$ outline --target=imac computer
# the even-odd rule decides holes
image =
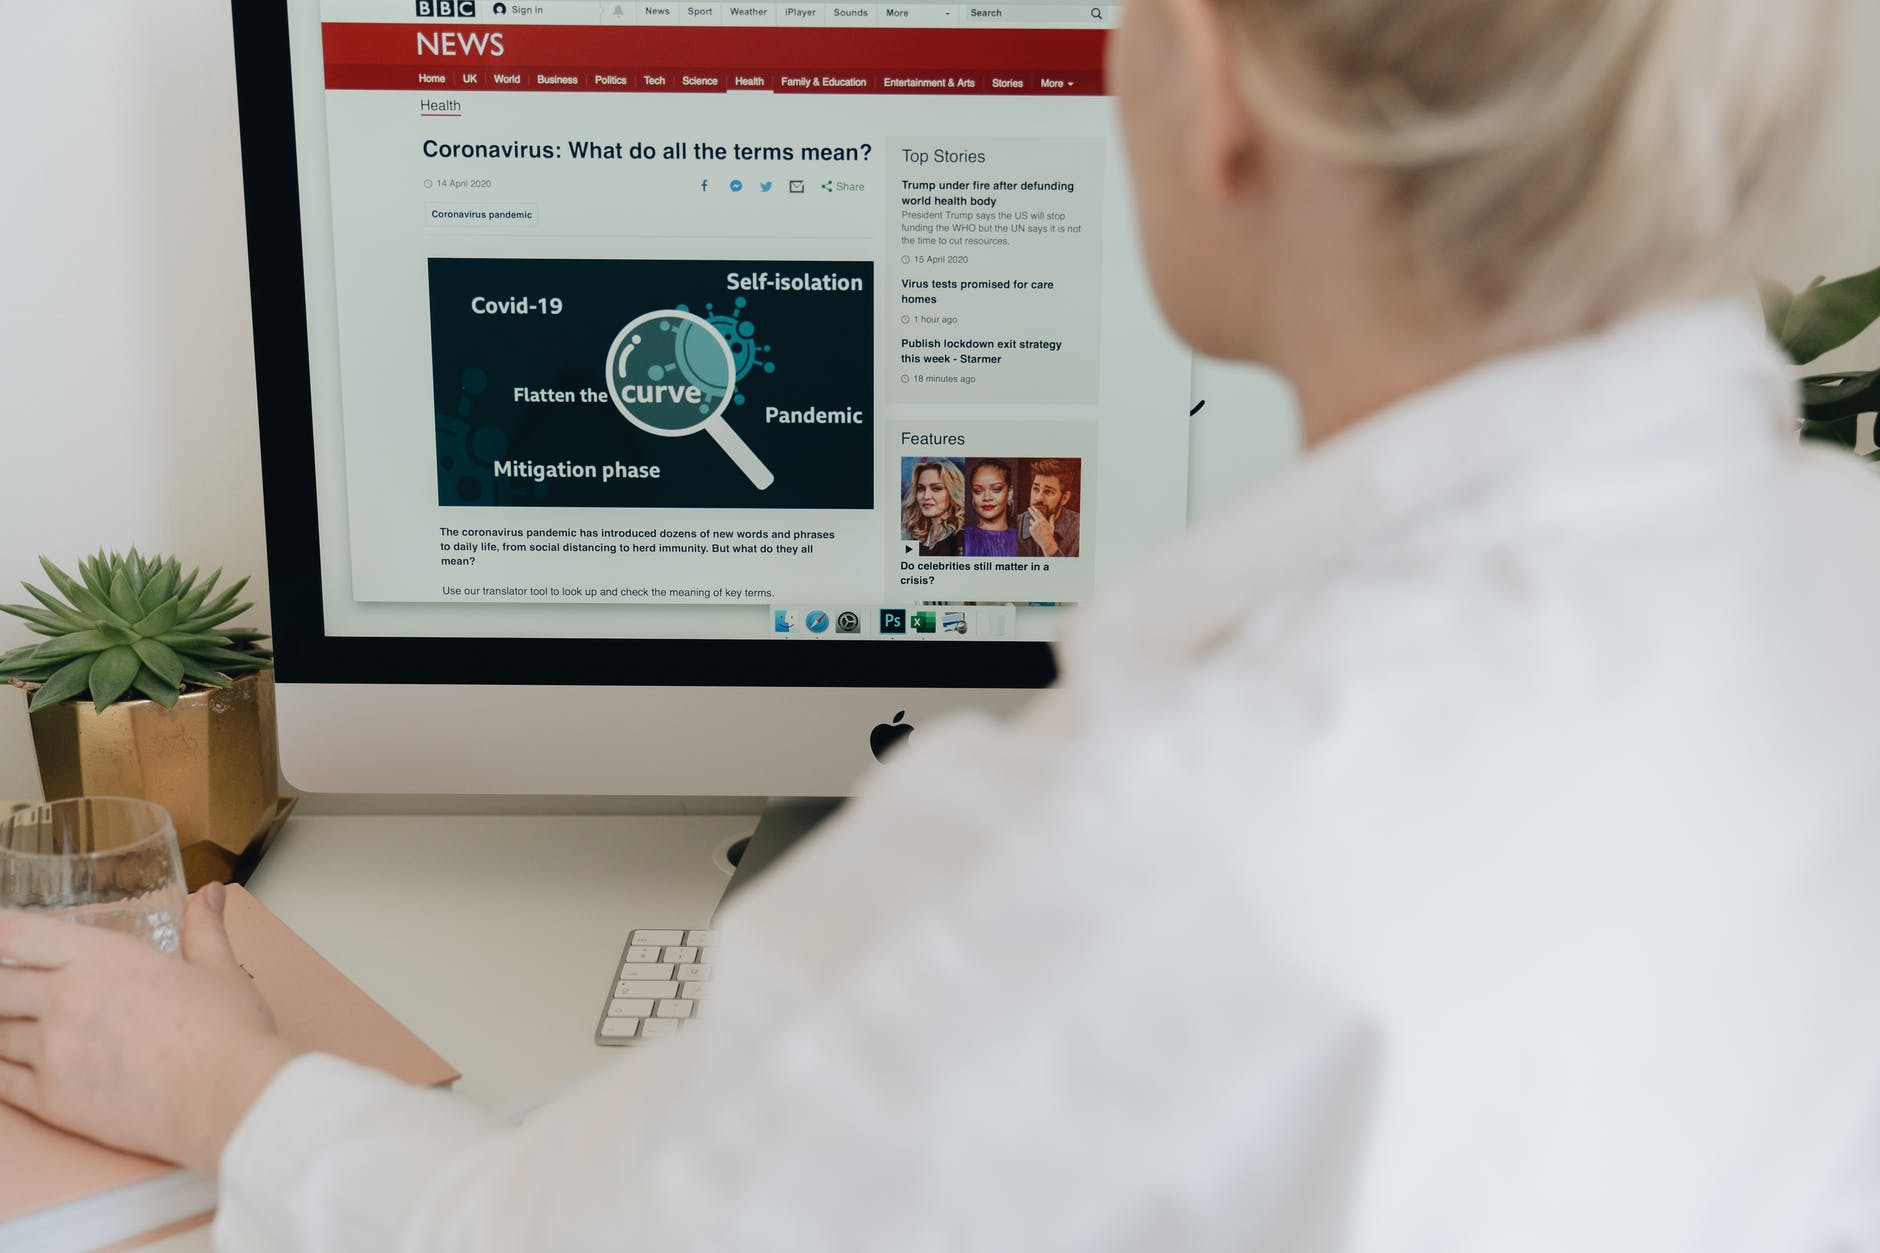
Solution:
[[[1104,48],[1122,5],[1054,0],[984,6],[920,0],[233,0],[283,770],[303,790],[351,793],[830,797],[847,795],[906,730],[957,708],[1011,710],[1054,677],[1051,643],[1077,604],[1189,523],[1195,484],[1214,474],[1240,484],[1284,453],[1282,393],[1258,376],[1219,375],[1211,402],[1259,414],[1216,429],[1264,444],[1210,460],[1195,450],[1195,363],[1158,317],[1138,251],[1121,145],[1104,83]]]

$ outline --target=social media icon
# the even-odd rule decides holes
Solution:
[[[913,616],[913,628],[916,633],[925,634],[932,634],[936,632],[937,626],[937,614],[933,611],[916,611]]]
[[[772,190],[773,186],[773,181],[766,180],[760,183],[760,192],[768,192]]]
[[[705,191],[708,188],[709,180],[702,179],[700,185],[701,191]]]
[[[811,633],[820,634],[826,631],[830,624],[829,614],[821,610],[812,610],[805,619],[805,626]]]
[[[905,611],[901,609],[884,609],[880,609],[880,633],[885,634],[905,634],[907,629],[906,616]]]
[[[843,611],[836,617],[835,628],[837,634],[860,634],[860,616],[851,611]]]
[[[790,193],[797,194],[803,194],[806,190],[805,180],[792,179],[794,180],[789,180],[788,189]]]
[[[779,609],[773,612],[773,630],[777,633],[788,633],[794,629],[794,618],[788,611]]]
[[[732,179],[729,185],[730,190],[735,193],[741,191],[744,185],[741,179]]]

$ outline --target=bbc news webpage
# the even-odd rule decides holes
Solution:
[[[1038,639],[1113,572],[1183,526],[1190,360],[1159,323],[1141,269],[1102,59],[1113,8],[1050,6],[414,2],[351,1],[303,6],[295,15],[296,90],[314,339],[316,419],[328,631],[339,634]]]

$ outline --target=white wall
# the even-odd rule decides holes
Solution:
[[[1820,275],[1836,279],[1880,266],[1880,163],[1874,160],[1875,125],[1880,119],[1880,76],[1873,73],[1873,59],[1880,50],[1880,5],[1871,0],[1839,0],[1844,24],[1834,93],[1823,138],[1794,217],[1759,269],[1795,288]],[[1811,372],[1880,367],[1880,328],[1809,368]]]
[[[223,0],[85,0],[83,4],[0,0],[10,64],[0,81],[0,366],[7,383],[0,454],[7,469],[0,500],[0,601],[24,600],[16,587],[43,552],[62,565],[99,546],[177,553],[185,562],[255,574],[256,622],[267,621],[247,279],[228,9]],[[0,798],[39,794],[19,694],[0,694]],[[15,619],[0,621],[0,647],[32,638]]]
[[[256,623],[267,621],[251,345],[228,16],[224,0],[0,0],[0,29],[8,33],[9,71],[0,77],[0,367],[7,382],[0,503],[0,597],[36,568],[37,553],[67,560],[101,545],[176,552],[188,562],[255,574]],[[1818,163],[1805,208],[1765,271],[1799,283],[1817,272],[1838,275],[1880,263],[1880,167],[1870,159],[1872,120],[1880,116],[1880,75],[1843,75],[1824,162]],[[38,794],[21,699],[0,693],[0,798]],[[1880,50],[1880,7],[1868,0],[1843,0],[1850,12],[1845,58],[1852,67]],[[1880,334],[1829,363],[1880,360]],[[0,623],[0,647],[30,638],[10,619]]]

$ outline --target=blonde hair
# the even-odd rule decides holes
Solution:
[[[1504,340],[1539,339],[1594,328],[1655,299],[1708,292],[1747,279],[1747,257],[1804,164],[1823,96],[1836,0],[1219,0],[1242,41],[1244,93],[1267,123],[1303,146],[1379,176],[1421,278],[1485,316]],[[1283,87],[1277,58],[1305,68],[1309,92]]]
[[[903,502],[902,520],[903,538],[920,540],[924,543],[937,544],[963,529],[965,521],[966,484],[962,469],[952,461],[943,459],[925,459],[915,462],[908,474],[908,487]],[[948,508],[943,516],[934,520],[931,526],[918,507],[919,482],[921,475],[929,470],[937,472],[947,492]]]

